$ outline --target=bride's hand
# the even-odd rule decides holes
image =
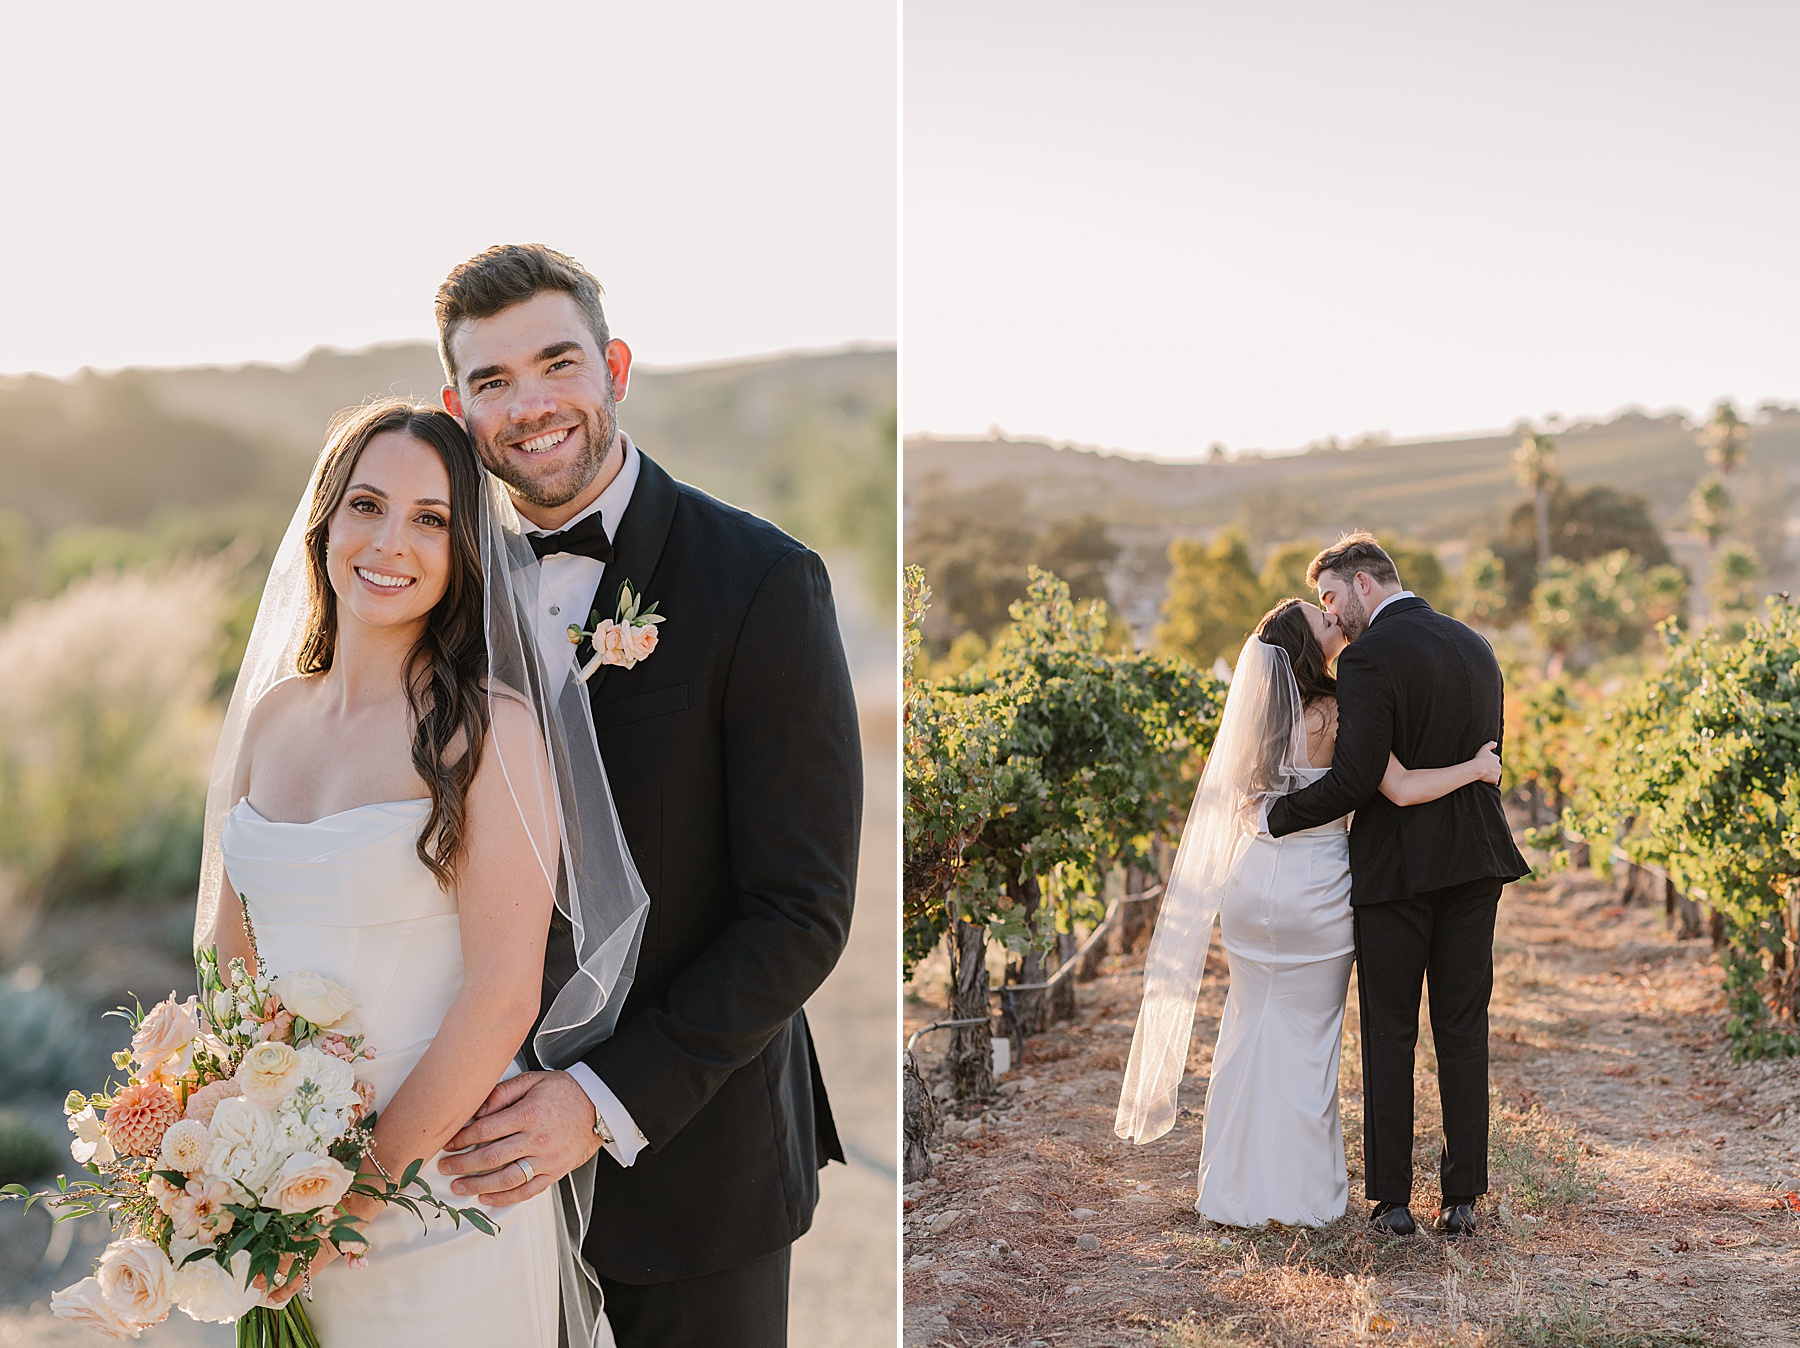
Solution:
[[[1502,777],[1501,762],[1496,752],[1497,745],[1496,741],[1488,741],[1471,761],[1475,768],[1478,780],[1483,780],[1498,785]]]

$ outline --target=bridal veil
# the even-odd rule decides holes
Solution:
[[[573,938],[576,969],[543,1015],[531,1045],[538,1064],[564,1068],[612,1033],[634,972],[649,899],[624,838],[595,736],[587,686],[574,675],[573,655],[564,669],[545,669],[532,625],[537,606],[538,566],[505,486],[484,471],[479,534],[483,578],[488,702],[503,697],[524,697],[536,714],[552,769],[547,783],[535,761],[509,762],[502,739],[491,738],[485,752],[494,754],[530,838],[560,837],[560,852],[536,855],[538,867]],[[208,941],[222,896],[221,826],[228,811],[245,727],[257,702],[275,685],[298,674],[296,667],[309,607],[304,538],[312,498],[331,447],[327,445],[277,549],[221,733],[207,796],[195,942]],[[560,1184],[562,1290],[567,1342],[590,1345],[602,1331],[599,1289],[579,1255],[591,1208],[594,1158]]]
[[[1173,1128],[1211,932],[1239,860],[1257,831],[1257,812],[1263,799],[1292,792],[1305,784],[1306,741],[1299,690],[1286,651],[1253,635],[1246,641],[1235,666],[1215,742],[1205,766],[1164,892],[1146,962],[1143,996],[1115,1122],[1115,1134],[1139,1144],[1151,1141]]]

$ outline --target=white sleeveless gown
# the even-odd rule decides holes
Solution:
[[[1220,926],[1231,978],[1205,1101],[1197,1212],[1212,1221],[1246,1228],[1268,1222],[1319,1227],[1344,1215],[1348,1194],[1338,1101],[1339,1053],[1353,945],[1347,818],[1278,839],[1259,834],[1250,842],[1221,896]],[[1328,769],[1307,769],[1310,783]]]
[[[463,962],[455,895],[444,892],[413,850],[429,802],[413,800],[363,806],[300,825],[264,820],[245,800],[230,810],[220,843],[231,884],[247,901],[264,965],[273,972],[316,972],[341,983],[356,1001],[375,1059],[358,1068],[374,1085],[376,1107],[381,1110],[427,1050],[463,983]],[[520,1205],[488,1210],[501,1228],[495,1237],[433,1215],[428,1228],[404,1209],[389,1208],[368,1225],[369,1264],[357,1271],[336,1260],[319,1274],[307,1311],[325,1348],[385,1348],[409,1343],[439,1348],[494,1348],[498,1345],[558,1346],[559,1312],[555,1187]],[[474,1204],[451,1193],[434,1157],[420,1172],[437,1196],[460,1207]]]

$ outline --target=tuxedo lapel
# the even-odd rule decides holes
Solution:
[[[646,595],[645,606],[657,599],[653,589],[655,573],[665,546],[679,499],[678,483],[638,447],[639,475],[614,539],[614,560],[607,564],[590,609],[604,619],[616,618],[621,584],[629,581],[635,593]],[[612,666],[601,666],[589,680],[589,696],[596,697]]]

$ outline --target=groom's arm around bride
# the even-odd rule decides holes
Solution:
[[[809,1227],[825,1160],[843,1159],[802,1008],[842,954],[851,919],[862,801],[860,730],[826,570],[819,557],[769,524],[677,481],[618,430],[613,404],[626,395],[631,353],[607,332],[594,279],[569,258],[533,247],[494,249],[457,269],[440,293],[439,317],[457,405],[487,465],[510,486],[528,523],[573,537],[576,516],[598,513],[604,566],[591,609],[612,619],[624,586],[662,618],[654,647],[631,663],[601,663],[588,683],[593,723],[623,832],[650,899],[634,980],[613,1034],[582,1056],[602,1090],[593,1097],[568,1071],[529,1072],[502,1084],[452,1146],[470,1148],[455,1188],[507,1207],[582,1165],[599,1149],[597,1104],[615,1100],[645,1143],[621,1137],[598,1162],[584,1255],[600,1276],[620,1345],[784,1342],[788,1248]],[[545,971],[552,991],[572,974],[571,943],[553,931]]]

